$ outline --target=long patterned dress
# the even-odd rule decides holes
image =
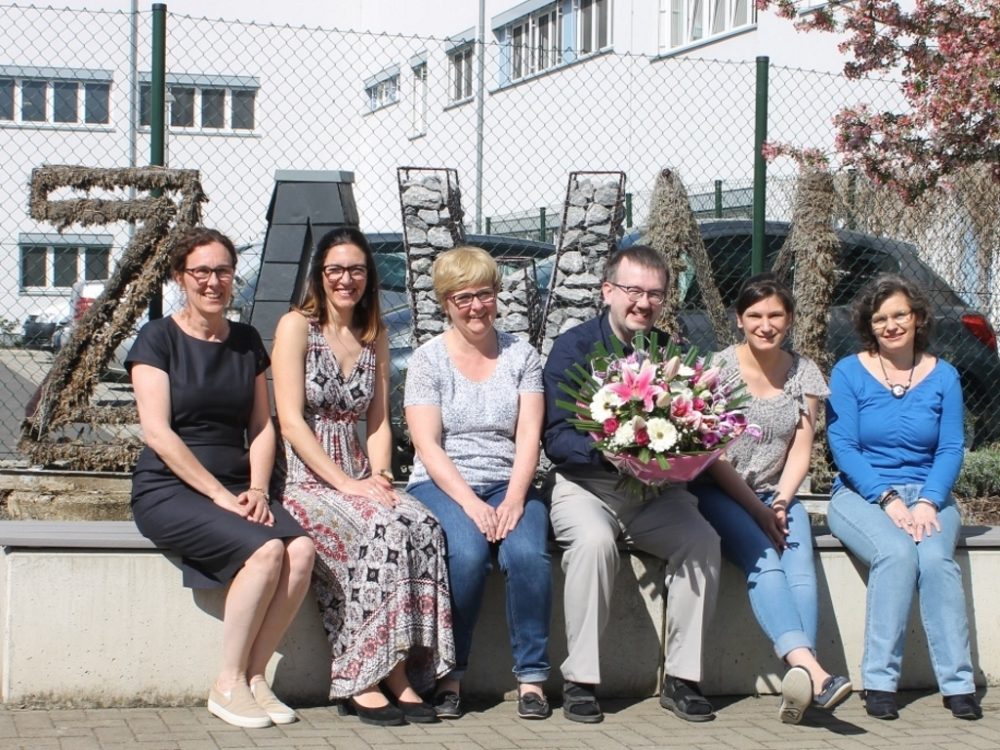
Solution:
[[[435,678],[446,675],[455,663],[444,536],[436,518],[414,498],[400,491],[401,502],[392,510],[367,497],[343,494],[313,474],[285,441],[287,469],[283,491],[283,504],[314,540],[317,552],[313,583],[332,650],[330,699],[347,698],[381,681],[404,658],[411,684],[421,693],[433,687]],[[325,450],[351,478],[363,478],[371,473],[356,430],[359,417],[365,414],[373,394],[375,371],[375,343],[365,346],[352,371],[345,377],[317,322],[310,321],[305,368],[305,418]]]

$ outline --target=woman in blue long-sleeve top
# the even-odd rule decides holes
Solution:
[[[919,590],[922,619],[943,704],[958,718],[977,719],[983,716],[975,694],[965,599],[960,569],[953,556],[962,522],[951,491],[963,461],[963,403],[959,377],[954,367],[927,352],[931,322],[928,300],[916,285],[898,276],[880,275],[855,301],[853,323],[865,350],[840,361],[832,371],[828,409],[828,440],[839,472],[829,507],[829,527],[850,551],[870,567],[862,676],[866,709],[870,716],[881,719],[897,719],[896,695],[909,613],[914,592]]]

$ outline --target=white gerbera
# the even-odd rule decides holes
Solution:
[[[650,440],[649,447],[654,451],[658,453],[669,451],[677,442],[678,438],[678,432],[674,424],[666,419],[657,417],[648,420],[646,425]]]
[[[636,431],[646,423],[639,417],[633,417],[620,425],[612,438],[611,445],[617,448],[628,448],[634,445]]]
[[[608,386],[604,386],[597,391],[592,400],[589,406],[590,412],[593,419],[598,422],[603,422],[615,416],[614,408],[622,405],[622,401]]]

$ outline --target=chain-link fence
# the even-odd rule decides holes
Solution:
[[[354,173],[354,194],[364,231],[379,235],[377,246],[390,270],[402,251],[397,166],[420,165],[455,168],[460,180],[468,234],[511,237],[492,243],[497,254],[545,256],[558,230],[570,171],[622,170],[627,176],[626,236],[644,226],[655,177],[666,166],[681,176],[705,236],[727,304],[750,271],[756,64],[747,62],[530,49],[489,42],[483,48],[483,85],[478,84],[479,49],[472,36],[424,38],[210,20],[168,14],[166,30],[166,166],[199,170],[208,199],[203,222],[227,232],[244,251],[240,272],[252,290],[276,170],[346,170]],[[18,421],[74,319],[101,286],[131,234],[128,225],[74,226],[62,234],[28,217],[28,187],[32,168],[46,163],[112,167],[147,164],[150,147],[151,15],[0,6],[0,202],[0,299],[0,400],[4,405],[0,458],[14,458]],[[939,347],[964,375],[972,425],[981,439],[993,408],[991,381],[1000,368],[988,321],[1000,322],[1000,304],[992,293],[992,259],[1000,233],[995,212],[977,209],[996,194],[971,176],[967,187],[916,211],[906,210],[859,179],[838,175],[834,219],[845,232],[831,323],[839,356],[855,346],[845,328],[846,307],[856,290],[877,270],[898,270],[919,276],[937,296],[941,314]],[[878,109],[898,109],[903,103],[896,82],[879,80],[851,81],[839,76],[771,66],[768,102],[769,140],[832,151],[835,134],[830,119],[839,108],[868,101]],[[787,234],[796,186],[796,165],[778,161],[770,167],[767,185],[768,263]],[[106,403],[129,398],[128,385],[111,378],[95,394]],[[696,283],[686,291],[685,316],[699,309]],[[410,319],[401,310],[392,323],[405,329]]]

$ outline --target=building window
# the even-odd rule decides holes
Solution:
[[[84,84],[84,112],[85,122],[89,124],[108,124],[110,120],[110,84],[104,83],[88,83]]]
[[[398,92],[399,82],[398,75],[384,80],[383,80],[366,87],[366,95],[368,99],[368,110],[372,112],[395,103],[398,101]]]
[[[0,79],[0,120],[13,121],[15,110],[14,103],[14,80],[10,79]]]
[[[109,71],[61,68],[46,68],[30,66],[0,65],[0,121],[40,124],[108,124],[110,120],[110,97],[111,75]]]
[[[511,80],[519,80],[528,75],[554,67],[562,62],[562,41],[561,14],[557,5],[554,4],[524,18],[518,23],[513,24],[510,29],[511,51]]]
[[[47,118],[47,81],[22,81],[21,91],[22,97],[21,116],[22,122],[45,122]]]
[[[79,281],[104,280],[109,276],[111,248],[111,237],[106,235],[92,236],[54,235],[22,235],[20,239],[20,285],[22,291],[67,290]]]
[[[411,119],[410,124],[412,137],[426,133],[427,127],[428,70],[427,63],[422,62],[412,67],[412,75],[410,97]]]
[[[449,101],[457,102],[473,98],[473,72],[474,46],[470,44],[459,49],[452,51],[449,55]]]
[[[659,33],[661,54],[671,49],[714,37],[754,24],[756,20],[756,12],[752,0],[660,0],[660,26]]]
[[[252,131],[255,127],[255,102],[259,83],[256,78],[245,76],[174,74],[167,77],[166,115],[170,128],[181,130],[194,129],[208,131]],[[140,126],[147,127],[151,126],[152,103],[149,73],[141,73],[139,105]]]
[[[611,0],[579,0],[579,18],[578,22],[579,36],[577,48],[581,56],[594,53],[609,46],[611,39],[611,17],[610,10]]]
[[[612,45],[612,0],[558,0],[554,2],[538,2],[530,12],[524,13],[526,3],[493,19],[494,32],[500,45],[500,85],[518,81],[588,55],[594,54]]]

